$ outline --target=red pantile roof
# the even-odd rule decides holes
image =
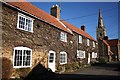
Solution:
[[[38,8],[31,4],[32,3],[26,2],[9,2],[10,5],[11,3],[11,5],[16,7],[24,11],[37,17],[43,20],[48,22],[49,23],[50,23],[58,28],[59,28],[69,33],[70,33],[57,19],[49,14]]]
[[[40,9],[31,4],[32,3],[26,2],[7,2],[10,4],[15,7],[20,9],[24,11],[37,17],[38,18],[39,18],[53,25],[58,28],[63,30],[71,34],[73,34],[66,28],[64,27],[66,26],[64,26],[54,17]],[[87,33],[84,31],[83,31],[80,29],[70,24],[65,21],[60,21],[63,23],[67,26],[69,27],[67,28],[69,28],[73,31],[86,37],[90,39],[95,41],[93,37],[92,37]]]
[[[60,21],[63,23],[69,28],[73,31],[79,34],[81,34],[81,35],[86,37],[90,39],[95,41],[93,37],[92,37],[87,33],[79,28],[78,28],[71,24],[63,20]]]

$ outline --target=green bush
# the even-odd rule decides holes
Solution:
[[[100,57],[102,58],[99,58],[99,63],[106,63],[107,61],[108,60],[104,57]]]

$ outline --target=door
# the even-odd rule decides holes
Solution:
[[[88,64],[90,64],[90,53],[88,53]]]
[[[54,73],[55,71],[55,52],[53,51],[49,51],[48,60],[48,68],[50,68]]]

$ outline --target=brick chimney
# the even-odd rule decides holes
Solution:
[[[58,19],[60,19],[60,12],[61,12],[60,8],[58,4],[54,5],[53,5],[50,11],[50,14]]]
[[[85,31],[85,25],[82,25],[81,28],[81,30]]]

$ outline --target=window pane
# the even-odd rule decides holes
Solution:
[[[30,66],[30,52],[32,51],[28,50],[24,50],[23,57],[23,66]]]
[[[19,17],[19,28],[25,29],[25,18],[24,18],[20,16]]]
[[[54,53],[50,53],[49,60],[49,62],[53,62],[54,60]]]
[[[15,58],[14,62],[14,66],[21,66],[22,64],[22,50],[15,50],[15,56],[14,56]]]

